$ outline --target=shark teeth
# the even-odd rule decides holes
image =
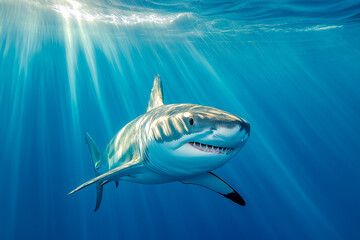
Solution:
[[[197,142],[189,142],[190,145],[201,151],[215,153],[220,155],[224,155],[229,154],[233,151],[233,148],[231,148],[221,147],[204,144]]]

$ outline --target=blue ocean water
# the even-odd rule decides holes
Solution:
[[[356,0],[341,1],[184,1],[38,0],[0,0],[0,207],[0,239],[295,239],[359,239],[360,189],[360,4]],[[220,108],[247,119],[251,124],[251,136],[244,148],[235,158],[215,172],[235,188],[248,204],[243,208],[205,188],[177,183],[146,185],[122,182],[117,189],[112,183],[105,186],[103,201],[99,211],[93,212],[96,196],[94,185],[67,198],[67,193],[82,183],[94,177],[90,155],[84,139],[85,132],[89,132],[101,150],[126,123],[145,112],[154,76],[158,73],[163,78],[165,103],[194,103]]]

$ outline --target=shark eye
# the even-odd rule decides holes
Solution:
[[[194,122],[193,118],[189,118],[189,123],[191,126],[195,123]]]

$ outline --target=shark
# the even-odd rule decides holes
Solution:
[[[84,135],[89,148],[96,177],[82,184],[68,194],[69,195],[95,183],[97,191],[97,198],[94,212],[99,209],[102,199],[104,185],[114,181],[117,188],[120,181],[125,181],[143,184],[160,184],[178,181],[185,184],[192,184],[207,188],[227,198],[240,205],[245,207],[245,201],[239,193],[221,178],[212,172],[226,163],[242,149],[250,135],[250,124],[244,119],[222,110],[216,108],[194,104],[164,104],[162,79],[156,74],[151,92],[146,113],[128,122],[111,140],[102,154],[94,141],[88,133]]]

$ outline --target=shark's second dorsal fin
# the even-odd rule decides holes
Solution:
[[[163,98],[163,91],[162,82],[160,76],[157,74],[155,77],[152,90],[151,93],[147,109],[147,111],[149,111],[162,105],[164,105]]]

